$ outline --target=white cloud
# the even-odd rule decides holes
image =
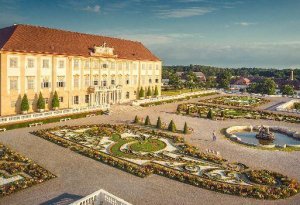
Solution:
[[[87,6],[83,9],[81,9],[85,11],[99,13],[100,12],[100,8],[102,8],[98,5],[94,5],[96,6]]]
[[[255,25],[258,23],[248,22],[236,22],[235,25],[244,26],[248,26]]]
[[[195,16],[199,16],[207,14],[212,12],[216,10],[215,8],[205,7],[190,7],[188,8],[173,9],[169,9],[159,10],[158,13],[159,17],[164,18],[182,18]]]

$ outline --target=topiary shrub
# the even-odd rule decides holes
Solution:
[[[157,120],[156,128],[161,129],[162,128],[162,124],[161,119],[159,116]]]
[[[143,88],[144,87],[141,87],[139,93],[139,98],[144,98],[145,96],[145,92]]]
[[[174,122],[172,121],[174,120],[171,120],[168,127],[168,130],[172,132],[176,132],[176,126]]]
[[[189,129],[186,122],[185,121],[183,132],[184,134],[188,134],[189,133]]]
[[[151,125],[150,119],[148,115],[147,116],[145,120],[145,123],[143,124],[147,125]]]
[[[212,109],[210,109],[207,115],[208,120],[209,119],[213,119],[214,118]]]
[[[52,101],[52,108],[57,109],[55,108],[59,108],[59,100],[58,96],[57,91],[55,91]]]
[[[134,123],[136,124],[139,123],[139,119],[137,115],[136,115],[133,122]]]
[[[156,86],[155,85],[154,95],[156,98],[159,94],[158,87]]]
[[[149,85],[147,92],[147,97],[151,97],[152,96],[152,92],[150,87]]]
[[[24,94],[24,95],[21,102],[21,111],[24,113],[28,111],[29,109],[29,102],[26,94]]]
[[[37,108],[40,112],[41,111],[45,109],[45,101],[41,92],[40,91],[39,97],[37,103]]]

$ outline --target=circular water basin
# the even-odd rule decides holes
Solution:
[[[283,145],[287,144],[290,145],[300,145],[300,140],[298,140],[285,134],[280,133],[278,132],[274,132],[275,136],[275,140],[274,141],[270,141],[260,140],[256,138],[257,132],[250,132],[244,131],[242,132],[237,132],[233,134],[237,136],[237,137],[241,139],[241,141],[252,144],[259,145],[272,145],[270,144]]]

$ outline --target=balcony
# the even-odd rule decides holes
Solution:
[[[120,85],[112,85],[108,86],[92,86],[88,87],[88,93],[92,93],[102,91],[104,92],[109,91],[121,90],[122,88],[122,86]]]

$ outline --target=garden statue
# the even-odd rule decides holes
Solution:
[[[272,141],[275,140],[275,136],[274,133],[270,132],[270,131],[269,127],[263,126],[263,125],[259,128],[259,132],[256,136],[257,139]]]

